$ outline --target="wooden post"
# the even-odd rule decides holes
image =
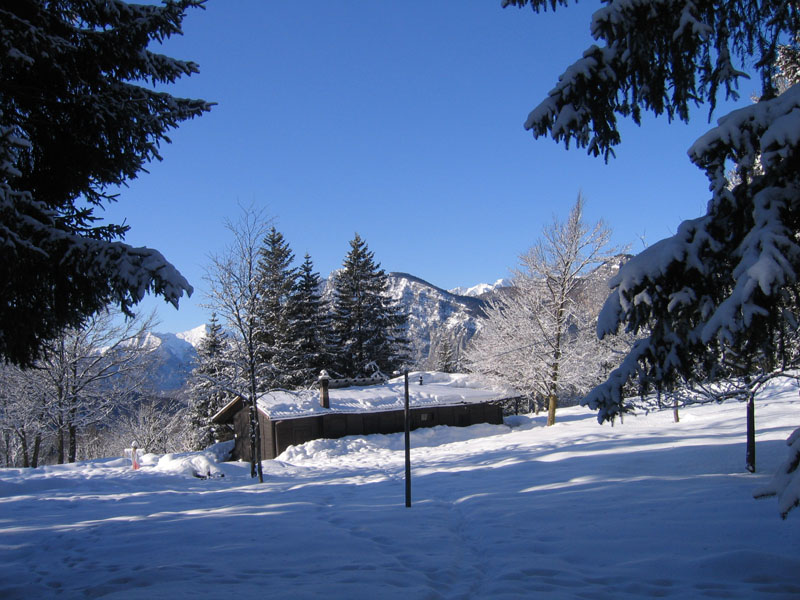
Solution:
[[[406,369],[404,372],[405,395],[404,408],[404,416],[405,426],[404,430],[405,442],[405,507],[411,507],[411,476],[410,453],[410,419],[409,396],[409,387],[408,372]]]
[[[323,370],[323,375],[321,375],[319,379],[320,385],[320,403],[323,408],[330,408],[329,397],[329,379]]]

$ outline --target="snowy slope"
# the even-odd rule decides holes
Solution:
[[[412,345],[412,361],[415,366],[427,368],[436,367],[427,360],[438,341],[443,338],[447,338],[462,348],[478,330],[480,321],[484,314],[485,301],[474,297],[455,295],[410,274],[393,272],[388,274],[389,283],[388,294],[402,304],[408,315],[408,336]]]
[[[211,455],[145,455],[141,471],[132,472],[121,458],[33,470],[0,469],[0,596],[4,598],[344,598],[385,600],[415,598],[596,598],[603,599],[676,598],[800,598],[800,508],[781,521],[775,500],[752,500],[753,493],[786,456],[785,438],[798,423],[800,404],[795,386],[762,394],[757,404],[759,474],[744,472],[745,406],[735,403],[683,409],[680,423],[673,423],[671,411],[628,419],[614,427],[597,425],[594,414],[575,407],[559,411],[559,424],[543,428],[544,417],[514,419],[511,426],[480,425],[467,428],[436,428],[412,432],[412,508],[404,508],[403,434],[318,440],[289,449],[276,460],[264,461],[265,483],[253,483],[246,463],[216,463]],[[202,480],[191,477],[194,470],[224,473],[225,477]]]

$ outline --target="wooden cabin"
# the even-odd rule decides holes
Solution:
[[[368,380],[334,380],[321,377],[319,389],[294,392],[273,391],[263,394],[257,401],[262,459],[275,458],[290,446],[321,438],[338,438],[350,435],[390,434],[404,431],[404,377],[382,381]],[[411,429],[441,425],[466,426],[481,423],[501,424],[503,420],[502,403],[517,396],[513,391],[493,389],[474,376],[433,372],[415,372],[409,374],[409,400]],[[249,408],[240,398],[225,406],[212,420],[218,423],[232,423],[235,434],[234,459],[250,460],[250,431]]]

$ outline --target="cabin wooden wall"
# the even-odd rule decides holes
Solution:
[[[321,438],[332,439],[353,435],[388,434],[404,431],[404,410],[380,412],[351,414],[329,414],[274,421],[259,413],[261,432],[261,451],[263,459],[275,458],[290,446]],[[502,403],[491,403],[424,407],[411,409],[411,429],[441,425],[456,426],[467,426],[480,423],[503,424]],[[234,458],[250,461],[249,428],[249,409],[243,408],[234,416],[234,427],[236,434]]]
[[[235,441],[233,457],[242,460],[247,461],[251,461],[250,432],[250,421],[249,408],[243,406],[234,416],[234,427]],[[275,458],[275,440],[274,423],[267,417],[259,411],[258,415],[261,438],[261,455],[262,459],[268,459]]]

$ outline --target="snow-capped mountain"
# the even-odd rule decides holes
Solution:
[[[438,344],[445,339],[455,348],[462,348],[478,330],[480,320],[484,315],[483,310],[487,299],[473,296],[456,294],[433,285],[408,273],[388,273],[390,295],[397,300],[407,309],[408,319],[408,337],[411,343],[412,361],[418,367],[428,367]]]
[[[184,385],[192,371],[197,354],[197,347],[207,333],[207,325],[201,325],[189,331],[178,333],[159,333],[153,332],[147,333],[142,345],[149,347],[156,347],[155,354],[157,366],[153,375],[155,386],[158,391],[167,392],[178,389]]]
[[[497,280],[492,284],[483,283],[470,287],[458,287],[450,289],[449,292],[454,295],[463,296],[480,297],[493,292],[500,288],[512,285],[512,280],[507,278],[502,278]]]

